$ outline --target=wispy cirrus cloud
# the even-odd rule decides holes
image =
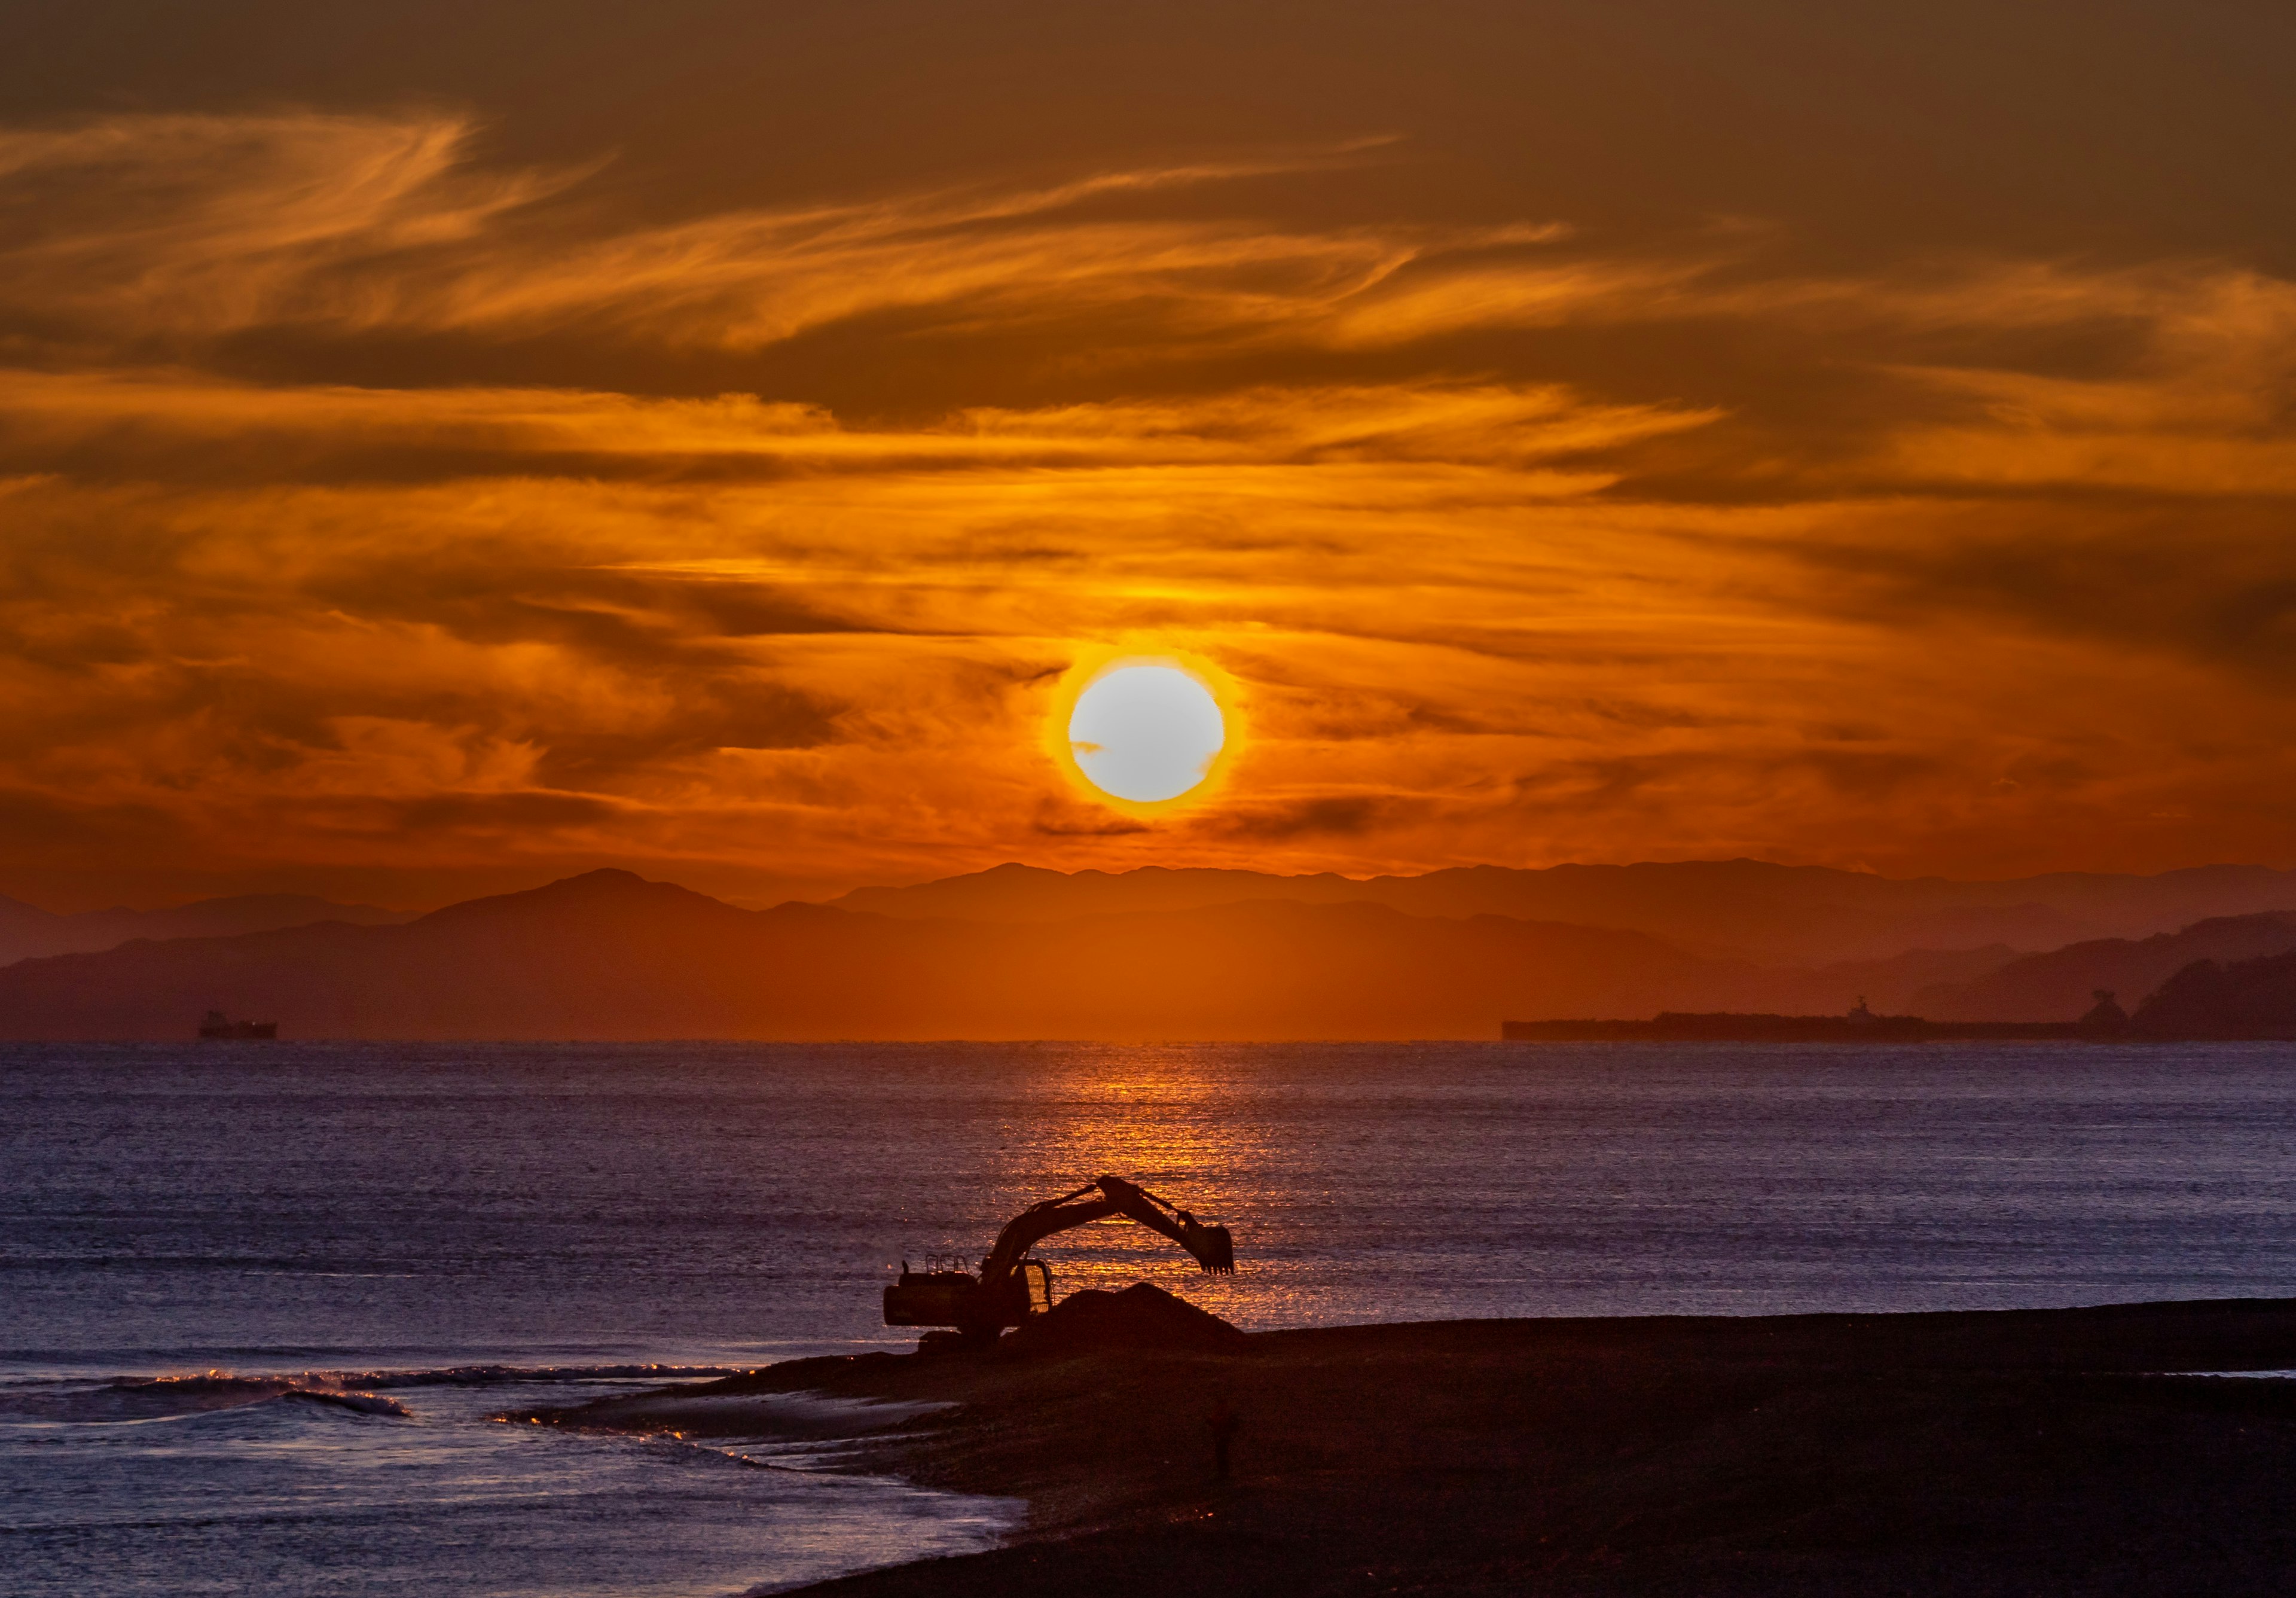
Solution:
[[[451,117],[399,119],[306,114],[260,117],[118,116],[61,128],[0,131],[0,306],[20,317],[80,334],[226,333],[273,321],[353,314],[358,286],[343,275],[468,243],[492,225],[572,180],[574,174],[478,173],[464,162],[472,124]]]
[[[195,853],[226,873],[369,871],[406,880],[634,858],[708,882],[825,885],[1026,858],[1074,865],[1195,860],[1382,870],[1471,861],[1757,853],[1966,869],[2259,852],[2272,827],[2288,700],[2296,286],[2222,262],[1929,261],[1855,274],[1810,272],[1742,231],[1633,247],[1547,222],[1294,221],[1283,196],[1350,153],[1191,162],[652,220],[620,216],[568,170],[490,167],[473,121],[425,115],[118,118],[0,136],[0,815],[21,818],[15,869],[150,869]],[[1118,644],[1199,653],[1238,679],[1249,719],[1235,784],[1194,817],[1103,826],[1045,769],[1038,725],[1070,662]],[[933,349],[962,390],[1034,394],[857,416],[761,365],[752,391],[644,391],[615,377],[633,350],[756,356],[832,332],[862,360]],[[583,380],[472,381],[422,361],[456,345],[537,347]],[[296,376],[250,375],[247,340],[300,338]],[[359,352],[396,339],[409,351],[397,383],[355,378]]]
[[[1964,402],[1964,415],[1948,423],[1906,426],[1886,440],[1880,469],[1909,478],[2010,486],[2130,490],[2210,496],[2296,494],[2296,284],[2254,273],[2203,268],[2113,275],[2094,284],[2095,314],[2119,315],[2142,330],[2134,354],[2116,369],[2075,376],[1976,366],[1911,368],[1907,379]]]
[[[1713,422],[1715,411],[1592,402],[1563,387],[1431,382],[1246,388],[1196,398],[1097,402],[1046,408],[972,408],[922,427],[849,427],[822,407],[732,395],[680,400],[562,389],[405,391],[260,385],[168,370],[0,373],[0,471],[78,457],[84,474],[251,474],[271,482],[297,475],[448,475],[538,471],[721,479],[849,472],[960,472],[973,468],[1270,467],[1414,462],[1520,466],[1570,459]],[[1584,468],[1554,478],[1558,492],[1609,481]]]
[[[21,317],[86,333],[218,335],[265,325],[526,335],[577,325],[668,342],[756,348],[840,319],[903,309],[989,303],[1005,318],[1153,300],[1181,323],[1225,329],[1309,317],[1374,287],[1410,260],[1447,252],[1542,243],[1563,232],[1553,224],[1476,228],[1281,229],[1259,221],[1094,213],[1108,203],[1314,168],[1340,152],[1284,161],[1189,164],[1106,172],[1037,187],[985,185],[841,203],[731,211],[669,225],[618,227],[578,207],[545,215],[537,207],[578,181],[580,172],[481,171],[470,160],[476,127],[463,117],[120,117],[59,131],[0,133],[0,217],[14,222],[14,243],[0,249],[0,305]]]

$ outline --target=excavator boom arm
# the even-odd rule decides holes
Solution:
[[[1082,1202],[1051,1200],[1031,1207],[1003,1228],[982,1267],[982,1281],[996,1281],[1013,1273],[1029,1249],[1047,1237],[1103,1218],[1116,1212],[1116,1207],[1103,1198]]]
[[[1204,1271],[1212,1273],[1234,1273],[1233,1241],[1226,1227],[1201,1224],[1192,1215],[1169,1205],[1136,1185],[1115,1177],[1103,1177],[1095,1184],[1118,1212],[1173,1240],[1197,1260]]]
[[[1233,1273],[1234,1267],[1233,1240],[1226,1227],[1200,1224],[1189,1213],[1171,1208],[1136,1184],[1114,1176],[1104,1176],[1075,1192],[1030,1207],[1001,1231],[981,1270],[984,1287],[1016,1273],[1021,1259],[1035,1244],[1062,1231],[1119,1214],[1173,1240],[1195,1258],[1207,1273]],[[1087,1199],[1081,1195],[1096,1191],[1099,1197]]]

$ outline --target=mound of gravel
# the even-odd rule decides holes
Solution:
[[[1245,1334],[1229,1322],[1144,1281],[1118,1292],[1085,1289],[1061,1298],[1048,1313],[1035,1316],[1005,1336],[999,1347],[1026,1355],[1064,1355],[1113,1348],[1233,1354],[1245,1347]]]

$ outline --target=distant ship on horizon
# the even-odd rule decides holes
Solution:
[[[2098,989],[2094,1008],[2076,1020],[2059,1022],[1931,1021],[1917,1016],[1883,1015],[1870,1010],[1863,995],[1846,1014],[1830,1015],[1719,1012],[1700,1013],[1661,1011],[1650,1020],[1580,1019],[1502,1022],[1501,1039],[1512,1042],[1724,1042],[1889,1043],[1968,1041],[2133,1041],[2130,1018],[2111,991]]]
[[[277,1034],[277,1024],[274,1022],[233,1021],[222,1010],[209,1009],[197,1029],[199,1037],[203,1040],[237,1041],[275,1040]]]

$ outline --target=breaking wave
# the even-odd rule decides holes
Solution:
[[[58,1421],[125,1422],[161,1420],[280,1401],[316,1404],[367,1415],[406,1417],[409,1412],[398,1400],[364,1390],[358,1385],[311,1376],[241,1376],[219,1371],[195,1375],[118,1379],[95,1384],[63,1383],[0,1393],[0,1415]]]
[[[273,1402],[305,1403],[370,1416],[406,1418],[412,1413],[390,1390],[440,1386],[463,1388],[633,1381],[671,1382],[737,1373],[731,1369],[647,1363],[536,1367],[479,1364],[429,1370],[244,1374],[219,1370],[191,1374],[122,1377],[96,1381],[44,1381],[0,1388],[0,1417],[53,1421],[127,1422],[162,1420]]]
[[[363,1387],[381,1388],[427,1386],[481,1387],[485,1386],[637,1380],[664,1383],[742,1374],[749,1367],[682,1365],[661,1363],[612,1363],[555,1366],[515,1366],[488,1363],[414,1371],[386,1371],[358,1373],[334,1372],[333,1379]]]

